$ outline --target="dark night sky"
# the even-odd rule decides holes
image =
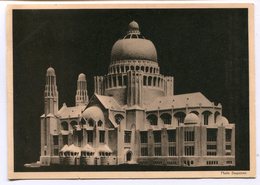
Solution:
[[[74,99],[76,91],[76,83],[78,74],[82,72],[87,75],[89,97],[93,94],[93,76],[106,74],[110,60],[110,53],[114,42],[125,34],[128,28],[128,23],[134,20],[138,22],[142,34],[156,45],[161,73],[165,75],[173,75],[175,79],[175,94],[186,93],[200,91],[212,101],[223,104],[223,113],[230,121],[236,123],[236,145],[237,169],[249,169],[249,132],[248,65],[248,26],[246,9],[164,9],[134,10],[14,10],[13,14],[14,78],[14,114],[15,170],[19,171],[24,163],[39,160],[40,150],[40,115],[44,112],[43,101],[43,95],[46,69],[51,65],[56,71],[60,107],[64,101],[69,106],[74,105]]]

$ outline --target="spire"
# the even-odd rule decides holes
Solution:
[[[80,75],[79,73],[77,84],[77,89],[75,99],[76,106],[82,105],[86,105],[88,103],[87,86],[86,78],[85,74],[81,73]]]
[[[55,70],[51,67],[50,66],[47,70],[46,75],[46,81],[44,94],[45,104],[45,115],[50,114],[48,113],[53,113],[53,114],[57,113],[58,109],[58,92],[56,83],[56,79]]]

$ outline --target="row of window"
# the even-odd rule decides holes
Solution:
[[[207,128],[207,141],[217,141],[217,135],[218,131],[217,129],[213,129],[209,128],[208,130]],[[225,129],[225,141],[227,142],[231,142],[232,134],[232,129]]]
[[[75,152],[71,152],[67,151],[66,152],[62,153],[64,152],[60,152],[60,156],[63,157],[63,156],[65,157],[78,156],[79,153]],[[82,151],[81,154],[82,157],[92,157],[94,154],[94,152],[90,152]],[[99,154],[102,158],[103,157],[111,156],[111,153],[107,152],[99,152]],[[58,155],[57,151],[59,150],[55,149],[54,155]]]
[[[93,127],[95,125],[95,121],[93,119],[89,119],[87,123],[85,120],[86,119],[82,119],[81,121],[81,125],[82,123],[83,125],[88,123],[90,127]],[[61,129],[64,130],[69,130],[69,124],[65,121],[64,120],[61,124]],[[72,121],[70,124],[73,129],[76,125],[77,125],[79,124],[75,121]],[[97,123],[97,126],[100,127],[104,124],[103,123],[100,119]]]
[[[206,164],[209,165],[217,165],[218,163],[218,161],[207,161]]]
[[[106,89],[109,88],[124,86],[127,86],[128,82],[128,78],[127,75],[122,75],[124,76],[108,76],[105,81],[104,84],[104,85]],[[163,87],[165,82],[163,78],[159,77],[145,76],[143,76],[142,81],[143,86],[151,86],[161,88]]]
[[[176,147],[174,146],[170,146],[168,149],[168,155],[171,156],[176,156]],[[155,148],[154,146],[154,156],[160,156],[162,155],[162,151],[160,150],[162,150],[160,146],[156,146]],[[141,147],[141,156],[148,156],[148,148],[146,147]]]
[[[110,73],[125,73],[130,70],[135,71],[141,70],[142,71],[148,73],[159,73],[159,68],[144,66],[125,66],[121,65],[123,66],[116,66],[110,67],[109,72]]]
[[[87,131],[87,141],[88,143],[92,143],[93,141],[93,131]],[[100,143],[104,143],[105,141],[105,131],[99,131],[99,141]],[[53,136],[53,145],[59,145],[59,139],[57,135]],[[63,144],[63,145],[68,144],[68,135],[64,135],[62,136]],[[78,142],[81,143],[83,139],[83,137],[82,132],[79,132],[78,137]]]
[[[215,129],[207,129],[207,141],[216,141],[217,139],[217,130]],[[184,141],[194,141],[195,139],[195,135],[194,131],[185,131],[184,134]],[[168,142],[176,142],[176,130],[167,130],[168,140]],[[146,131],[141,131],[140,133],[140,137],[141,143],[148,143],[148,132]],[[153,131],[154,143],[161,143],[161,131]],[[125,131],[124,138],[124,142],[127,143],[131,143],[131,131]],[[104,144],[105,140],[105,131],[99,131],[99,142]],[[93,131],[87,131],[87,142],[92,143],[93,141]],[[231,134],[230,129],[226,129],[226,141],[231,141]],[[53,136],[53,144],[58,146],[59,142],[58,136]],[[216,150],[217,145],[207,145],[207,150]],[[68,137],[67,135],[63,135],[63,145],[68,144]],[[80,133],[79,131],[78,138],[79,143],[83,140],[83,136],[81,131]],[[231,150],[231,145],[226,145],[226,150]]]
[[[195,150],[194,146],[185,146],[184,149],[184,155],[187,156],[194,156]],[[176,156],[176,147],[174,146],[169,146],[168,149],[168,155],[171,156]],[[161,156],[161,148],[160,146],[156,146],[155,148],[154,146],[154,155],[157,156]],[[145,145],[145,147],[141,147],[141,156],[148,156],[148,149]],[[215,150],[208,150],[207,152],[207,156],[215,156],[217,155],[217,151]],[[226,152],[226,155],[231,155],[231,152]]]
[[[178,126],[180,123],[184,123],[184,121],[186,114],[183,112],[178,112],[174,114],[174,116],[177,120],[178,122]],[[147,116],[147,119],[151,125],[157,125],[158,123],[158,119],[156,115],[155,114],[151,114]],[[163,120],[164,124],[171,124],[171,121],[172,117],[169,113],[165,113],[163,114],[159,117]],[[204,125],[208,125],[209,121],[209,117],[212,113],[209,111],[205,111],[202,113],[204,121]],[[217,117],[221,114],[219,112],[215,112],[214,120],[215,124],[216,122]],[[192,111],[192,113],[196,113],[194,114],[198,115],[200,114],[196,111]]]

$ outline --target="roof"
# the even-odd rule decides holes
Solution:
[[[91,119],[95,121],[96,122],[98,122],[100,119],[103,123],[104,121],[104,114],[100,108],[96,106],[91,106],[84,110],[83,115],[83,116],[86,120]]]
[[[67,150],[65,151],[76,152],[80,153],[81,150],[80,147],[76,146],[73,144],[69,146],[65,149]]]
[[[68,144],[64,145],[62,149],[59,151],[63,152],[67,151],[67,150],[69,146],[67,145]]]
[[[95,151],[92,146],[91,146],[88,144],[85,145],[85,146],[81,148],[81,151],[91,152],[95,152]]]
[[[62,119],[63,118],[72,118],[79,117],[82,113],[82,112],[86,106],[81,106],[67,107],[66,104],[63,104],[62,108],[58,111],[57,116],[58,116]]]
[[[105,144],[103,145],[98,146],[98,149],[97,147],[96,152],[105,152],[112,153],[112,150]]]
[[[199,107],[197,106],[206,107],[212,107],[213,104],[201,93],[199,92],[194,92],[196,93],[191,93],[178,95],[170,96],[159,97],[154,101],[150,104],[146,106],[147,111],[152,110],[158,110],[158,106],[161,109],[170,109],[174,108],[175,109],[186,108],[186,104],[189,107]]]
[[[114,98],[110,96],[106,96],[95,94],[95,95],[97,98],[102,104],[106,109],[118,110],[122,110],[121,106],[120,106]]]

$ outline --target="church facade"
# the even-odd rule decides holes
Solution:
[[[55,71],[52,67],[48,68],[46,75],[46,82],[44,94],[44,113],[41,117],[41,148],[40,165],[47,166],[52,164],[71,165],[112,165],[129,164],[183,166],[235,166],[235,124],[228,121],[222,114],[222,106],[210,101],[200,92],[176,95],[174,93],[174,78],[170,76],[165,76],[160,73],[160,68],[157,61],[157,52],[153,43],[141,34],[137,23],[134,21],[129,24],[129,30],[123,38],[116,41],[112,48],[111,55],[111,62],[107,74],[103,76],[95,76],[94,81],[94,94],[90,99],[88,98],[86,77],[83,73],[78,76],[77,87],[75,99],[75,106],[69,108],[65,103],[59,108],[59,99]]]

